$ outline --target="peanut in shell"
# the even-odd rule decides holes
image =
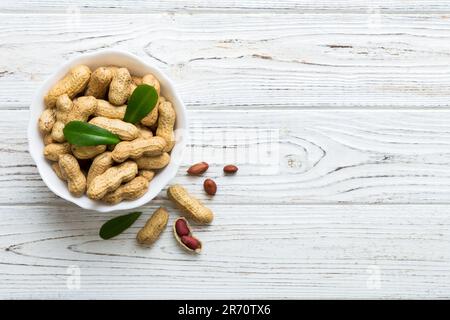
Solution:
[[[63,94],[67,94],[70,99],[73,99],[76,95],[84,90],[90,78],[91,72],[89,68],[85,65],[78,65],[71,68],[67,74],[52,87],[44,98],[44,103],[47,108],[55,108],[57,98]]]
[[[207,224],[211,223],[214,217],[213,213],[210,209],[206,207],[197,199],[189,194],[186,189],[181,186],[177,184],[169,187],[167,191],[168,198],[174,202],[180,210],[181,210],[185,213],[187,217],[200,224]]]
[[[156,241],[166,226],[169,218],[169,215],[166,209],[161,207],[155,211],[146,223],[144,227],[139,231],[136,238],[139,243],[144,244],[148,244],[146,245],[152,244]]]

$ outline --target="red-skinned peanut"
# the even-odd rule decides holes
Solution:
[[[185,246],[186,245],[189,248],[195,251],[201,247],[201,245],[199,241],[193,237],[189,236],[183,236],[182,235],[181,240]]]
[[[187,173],[190,175],[199,175],[204,173],[209,167],[208,163],[204,162],[200,162],[193,165],[187,170]]]
[[[190,231],[184,219],[178,219],[175,224],[176,233],[177,233],[179,237],[186,236],[190,234]]]
[[[186,250],[190,252],[200,253],[202,249],[202,243],[192,235],[189,225],[187,221],[184,217],[180,217],[174,222],[173,229],[174,235],[178,243]]]
[[[228,174],[233,174],[238,171],[238,167],[234,165],[230,165],[232,164],[224,166],[223,171]]]
[[[209,195],[215,195],[217,191],[217,186],[215,182],[211,179],[206,179],[204,182],[204,188],[205,192]]]

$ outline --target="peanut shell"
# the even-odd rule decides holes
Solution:
[[[105,129],[119,136],[121,140],[129,141],[137,138],[139,134],[139,131],[137,127],[130,123],[128,123],[118,119],[111,119],[104,117],[94,117],[88,122]]]
[[[92,96],[98,99],[102,99],[105,96],[113,77],[113,72],[109,69],[105,67],[99,67],[92,73],[89,81],[87,87],[85,94],[87,96]]]
[[[173,230],[174,236],[178,243],[186,250],[190,252],[200,253],[202,249],[202,245],[201,241],[196,238],[192,236],[192,234],[190,226],[188,222],[184,217],[179,217],[174,223],[172,228]],[[199,247],[195,250],[186,245],[182,240],[182,236],[187,236],[191,237],[197,240],[199,244]],[[176,226],[179,220],[183,220],[185,223],[188,229],[188,234],[186,235],[185,234],[181,235],[178,234]]]
[[[170,160],[170,156],[168,153],[164,153],[158,156],[149,157],[151,156],[143,156],[135,160],[137,164],[139,169],[150,170],[154,170],[161,169],[168,165],[168,164]]]
[[[144,227],[139,231],[136,238],[139,243],[144,244],[153,244],[158,238],[166,226],[169,218],[169,215],[166,209],[161,207],[155,211],[146,223]]]
[[[88,186],[87,193],[88,197],[94,200],[99,200],[103,198],[106,194],[115,190],[123,183],[132,180],[136,175],[138,170],[135,162],[131,161],[127,161],[117,166],[108,169],[103,173],[97,176],[92,180]]]
[[[145,194],[148,190],[149,182],[145,177],[141,176],[137,176],[137,177],[119,187],[114,191],[105,195],[102,199],[104,201],[111,204],[116,204],[124,200],[134,200],[139,198]]]
[[[95,157],[89,169],[87,177],[87,184],[89,185],[92,180],[97,176],[103,173],[113,165],[114,163],[111,156],[111,152],[105,152]]]
[[[63,94],[67,94],[70,99],[73,99],[76,95],[84,90],[90,78],[91,72],[89,68],[85,65],[77,65],[69,70],[69,72],[59,81],[52,87],[44,98],[44,102],[47,108],[55,108],[57,98]]]
[[[213,213],[210,209],[206,207],[197,199],[189,194],[186,189],[179,185],[173,185],[168,188],[167,192],[168,198],[174,202],[187,216],[187,217],[200,224],[207,224],[211,223],[214,217]]]

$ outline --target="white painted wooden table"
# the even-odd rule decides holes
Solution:
[[[449,1],[280,0],[258,1],[157,1],[131,0],[73,1],[70,8],[61,0],[2,0],[0,10],[0,298],[450,298],[450,5]],[[168,207],[176,218],[176,211],[166,198],[165,191],[141,210],[145,213],[130,230],[111,241],[102,241],[96,236],[102,223],[115,215],[84,211],[54,196],[42,182],[27,150],[26,127],[31,96],[44,79],[68,58],[104,48],[122,48],[145,58],[165,71],[175,82],[190,112],[192,139],[185,162],[174,182],[183,183],[217,213],[213,225],[195,230],[206,246],[201,256],[187,255],[178,247],[168,229],[152,249],[137,246],[133,237],[150,213],[161,204]],[[199,160],[211,162],[210,176],[217,180],[220,192],[211,200],[202,193],[201,179],[189,178],[184,173],[189,163]],[[222,163],[235,159],[241,169],[236,177],[222,177]],[[77,271],[81,271],[79,290],[73,280]]]

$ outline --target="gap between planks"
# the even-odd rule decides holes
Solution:
[[[449,203],[450,151],[448,121],[450,114],[446,111],[409,112],[403,111],[387,111],[379,113],[356,111],[334,112],[312,111],[298,112],[294,111],[272,112],[266,110],[257,112],[191,112],[191,141],[186,151],[185,158],[176,178],[171,182],[184,184],[193,194],[208,203],[226,203],[307,204],[391,203],[398,204],[429,203]],[[59,201],[43,184],[28,154],[25,133],[27,118],[19,116],[27,110],[11,112],[1,112],[0,131],[7,138],[0,148],[4,153],[0,161],[2,177],[0,181],[0,204],[15,203],[41,204],[47,201]],[[189,164],[205,160],[211,164],[208,176],[214,179],[221,187],[213,202],[206,196],[196,180],[186,176],[185,171]],[[237,163],[241,169],[237,177],[231,179],[223,176],[222,169],[224,163]],[[241,153],[249,156],[260,151],[263,156],[257,159],[241,157]],[[164,190],[152,203],[165,203]],[[266,156],[271,149],[275,158]],[[30,195],[24,196],[27,191]]]
[[[177,85],[178,91],[189,107],[195,109],[241,109],[272,108],[289,109],[314,107],[319,108],[351,107],[360,108],[364,105],[385,108],[430,108],[449,108],[449,46],[447,41],[450,28],[449,19],[442,15],[407,15],[380,15],[380,28],[372,27],[366,15],[348,15],[345,20],[341,15],[254,15],[228,16],[224,14],[195,16],[185,15],[162,15],[149,19],[144,15],[132,19],[124,13],[109,23],[103,23],[106,16],[81,16],[79,23],[73,23],[62,15],[48,19],[43,16],[9,16],[0,23],[3,45],[0,49],[0,105],[14,107],[27,104],[38,87],[55,66],[76,55],[108,48],[116,48],[130,51],[149,60],[153,64],[161,68]],[[52,48],[46,51],[40,50],[42,46]]]
[[[41,206],[33,207],[34,216],[30,219],[30,209],[27,205],[19,209],[12,207],[3,214],[3,222],[0,226],[0,248],[9,250],[0,250],[1,280],[0,296],[29,296],[40,293],[46,296],[64,295],[135,296],[142,293],[154,296],[181,296],[188,293],[200,298],[206,292],[216,297],[248,297],[258,295],[265,297],[397,297],[441,297],[448,296],[450,270],[448,266],[449,232],[448,206],[427,207],[406,205],[391,211],[384,207],[351,206],[347,208],[324,205],[320,207],[298,205],[287,208],[283,206],[262,207],[255,205],[229,205],[226,212],[222,206],[217,207],[217,218],[212,225],[204,228],[195,225],[195,232],[204,242],[206,252],[200,256],[186,255],[175,242],[168,229],[151,251],[135,244],[134,236],[150,212],[146,212],[132,227],[112,241],[104,241],[98,238],[98,227],[110,216],[91,212],[81,213],[74,208],[60,212]],[[67,266],[78,265],[83,273],[83,291],[71,292],[66,289]],[[376,268],[382,276],[380,290],[374,290],[366,285],[371,268]],[[171,213],[170,226],[177,215]]]

